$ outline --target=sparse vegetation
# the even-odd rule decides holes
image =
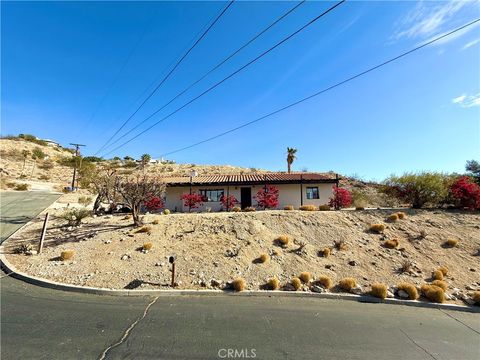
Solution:
[[[356,283],[356,279],[348,277],[350,278],[345,278],[340,280],[338,284],[339,288],[345,291],[349,292],[354,288],[355,288],[357,284]]]
[[[14,190],[21,191],[27,191],[29,189],[29,185],[25,183],[21,183],[23,184],[16,184],[14,188]]]
[[[90,216],[90,211],[84,208],[74,208],[64,212],[60,217],[67,221],[67,225],[70,226],[78,226],[83,222],[81,221],[89,216]]]
[[[19,254],[26,254],[33,250],[33,245],[31,244],[21,244],[21,245],[17,247],[14,249],[14,253]]]
[[[440,287],[443,291],[446,291],[448,289],[448,285],[447,282],[446,282],[442,280],[435,280],[432,282],[432,286],[433,285]]]
[[[389,239],[391,240],[386,240],[384,243],[384,247],[391,249],[397,248],[399,244],[399,241],[396,239]]]
[[[328,289],[332,288],[333,284],[333,282],[331,278],[325,275],[321,275],[316,281],[316,282],[326,289]]]
[[[270,256],[268,254],[264,253],[260,255],[258,259],[258,262],[263,263],[265,263],[269,261],[270,260]]]
[[[246,207],[241,211],[246,212],[255,212],[256,210],[256,208],[254,207],[249,206],[251,207]]]
[[[150,227],[152,226],[148,226],[146,225],[141,227],[135,232],[140,233],[148,233],[146,234],[151,235],[152,228]]]
[[[85,206],[89,205],[92,201],[93,199],[91,197],[87,196],[80,196],[78,200],[78,201],[81,205]]]
[[[422,285],[421,289],[422,293],[429,301],[437,303],[441,303],[445,302],[446,298],[445,297],[445,293],[443,289],[437,286],[433,285]]]
[[[283,247],[287,247],[289,243],[290,239],[288,235],[281,235],[275,240]]]
[[[287,205],[283,208],[285,209],[283,210],[290,211],[294,210],[294,206],[292,205]]]
[[[372,224],[371,226],[370,224],[369,231],[371,232],[379,234],[383,233],[385,229],[385,225],[383,224]]]
[[[276,278],[272,278],[268,279],[266,286],[267,289],[271,290],[275,290],[279,289],[280,285],[279,280]]]
[[[377,284],[372,284],[370,294],[375,297],[379,298],[384,299],[387,297],[387,287],[385,284],[379,283],[375,283]]]
[[[345,240],[341,239],[334,241],[334,246],[337,251],[347,250],[348,248],[347,244],[346,244]]]
[[[401,264],[401,265],[399,269],[400,273],[406,273],[411,271],[413,266],[412,260],[404,259]]]
[[[433,271],[432,275],[432,279],[435,280],[443,280],[444,277],[442,271],[438,270],[434,270],[436,271]]]
[[[153,243],[151,242],[147,242],[149,243],[144,243],[142,247],[142,249],[148,251],[152,249],[153,247]]]
[[[417,289],[414,284],[407,283],[403,282],[405,283],[400,283],[397,285],[397,289],[405,291],[408,295],[408,299],[410,300],[414,300],[418,299],[419,295]]]
[[[427,234],[426,230],[422,229],[423,230],[420,230],[418,238],[420,239],[424,239],[426,238],[428,234]]]
[[[441,266],[437,269],[442,272],[443,276],[447,276],[449,271],[449,269],[445,266]]]
[[[302,288],[302,283],[300,279],[296,277],[294,277],[291,281],[291,283],[296,291],[297,291]]]
[[[406,213],[404,212],[397,212],[396,214],[399,220],[400,219],[402,220],[406,218]]]
[[[320,205],[318,208],[319,211],[330,211],[331,209],[330,205],[326,204],[322,204],[324,205]]]
[[[232,285],[233,289],[238,292],[244,291],[246,288],[246,283],[244,279],[242,278],[238,278],[234,280],[233,279]]]
[[[303,205],[299,207],[299,210],[306,211],[317,211],[317,206],[313,205]]]
[[[231,210],[231,211],[236,212],[240,212],[242,211],[241,207],[237,206],[234,206]]]
[[[457,246],[459,242],[459,240],[458,239],[450,238],[445,241],[444,246],[447,247],[452,248]]]
[[[326,258],[330,255],[331,251],[331,249],[327,247],[319,251],[319,255]]]
[[[75,253],[74,250],[66,250],[61,252],[60,258],[62,261],[69,260],[73,258]]]
[[[394,213],[394,214],[389,215],[386,220],[389,222],[395,222],[399,220],[398,214]]]
[[[299,279],[304,283],[309,283],[312,278],[311,274],[308,272],[303,272],[299,275]]]

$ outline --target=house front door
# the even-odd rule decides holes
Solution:
[[[241,190],[241,208],[243,209],[252,205],[251,188],[249,187],[242,187]]]

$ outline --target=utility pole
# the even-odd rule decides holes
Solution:
[[[77,162],[75,158],[74,167],[72,182],[72,186],[71,187],[73,192],[75,190],[75,186],[76,174]],[[73,143],[71,143],[69,144],[75,146],[75,157],[76,159],[79,155],[79,147],[82,146],[87,146],[85,145]]]

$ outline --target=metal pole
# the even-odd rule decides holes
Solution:
[[[40,254],[42,252],[44,240],[46,233],[47,225],[49,218],[49,213],[46,213],[46,214],[42,230],[39,245],[38,250],[38,254]]]

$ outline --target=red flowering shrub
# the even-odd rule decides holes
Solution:
[[[452,199],[456,205],[462,208],[467,208],[472,210],[476,209],[480,209],[480,186],[473,182],[470,178],[466,176],[462,176],[455,180],[449,189],[450,195]]]
[[[231,210],[237,203],[238,205],[238,200],[236,199],[234,195],[227,195],[229,196],[222,195],[220,199],[222,206],[226,211]]]
[[[145,206],[148,211],[153,211],[161,209],[164,207],[164,203],[162,199],[156,196],[154,196],[151,194],[147,194],[147,197],[144,203]]]
[[[265,186],[267,187],[262,187],[257,193],[255,197],[256,200],[259,207],[263,207],[265,209],[269,208],[270,209],[275,208],[277,207],[279,203],[278,199],[279,195],[279,189],[273,186]]]
[[[191,193],[193,194],[184,194],[180,197],[183,202],[184,206],[189,208],[190,209],[194,209],[199,207],[203,205],[204,198],[202,195],[195,193]]]
[[[329,205],[332,207],[337,208],[341,208],[348,207],[352,202],[352,198],[351,194],[347,189],[338,187],[334,187],[333,190],[333,196],[330,200]]]

